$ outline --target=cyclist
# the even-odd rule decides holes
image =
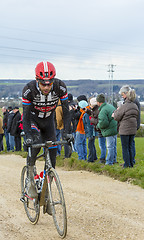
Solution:
[[[23,128],[26,136],[25,145],[27,147],[33,144],[33,143],[37,143],[44,142],[49,140],[54,141],[56,140],[55,128],[54,117],[54,111],[58,103],[58,101],[60,98],[63,111],[64,129],[66,137],[70,130],[70,117],[68,103],[68,98],[67,89],[65,83],[59,79],[55,78],[56,74],[55,68],[53,64],[49,62],[41,62],[36,65],[35,71],[35,75],[36,79],[28,83],[24,88],[22,93],[23,113]],[[37,194],[34,181],[34,167],[36,159],[37,154],[39,153],[40,149],[32,149],[32,154],[31,158],[27,160],[28,162],[28,179],[27,194],[32,198],[37,198]],[[55,169],[56,160],[57,146],[51,146],[50,151],[50,158],[53,166]]]

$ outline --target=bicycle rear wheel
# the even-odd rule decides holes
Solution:
[[[58,233],[61,237],[62,238],[64,238],[66,236],[67,232],[67,218],[65,201],[63,192],[62,187],[60,182],[59,177],[55,170],[52,167],[48,173],[48,184],[49,194],[50,204],[52,212],[53,219]]]
[[[24,166],[21,173],[21,191],[22,195],[21,200],[23,202],[26,214],[28,218],[32,224],[36,224],[37,223],[39,218],[40,212],[39,200],[37,199],[32,199],[27,196],[26,192],[27,178],[27,173],[28,169],[27,166]]]

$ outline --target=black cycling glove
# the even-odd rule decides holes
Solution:
[[[24,151],[28,151],[28,147],[29,147],[33,144],[33,140],[31,136],[28,136],[25,141],[24,140],[23,147]]]
[[[65,134],[63,134],[63,138],[65,141],[66,139],[69,144],[70,142],[74,143],[74,138],[72,134],[63,133]]]
[[[24,143],[26,147],[27,146],[28,147],[32,145],[33,143],[33,139],[31,138],[27,138]]]

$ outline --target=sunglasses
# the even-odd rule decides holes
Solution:
[[[48,86],[50,86],[54,83],[52,82],[48,84],[41,83],[41,84],[43,87]]]

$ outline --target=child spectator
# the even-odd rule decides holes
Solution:
[[[91,162],[95,162],[93,161],[97,160],[97,157],[95,145],[95,138],[94,129],[93,125],[91,125],[89,117],[89,115],[85,112],[84,116],[83,117],[83,121],[84,127],[86,138],[88,138],[88,147],[89,151],[88,160],[86,161]],[[81,109],[85,109],[86,110],[89,108],[88,103],[85,101],[83,100],[79,102],[79,105]]]

